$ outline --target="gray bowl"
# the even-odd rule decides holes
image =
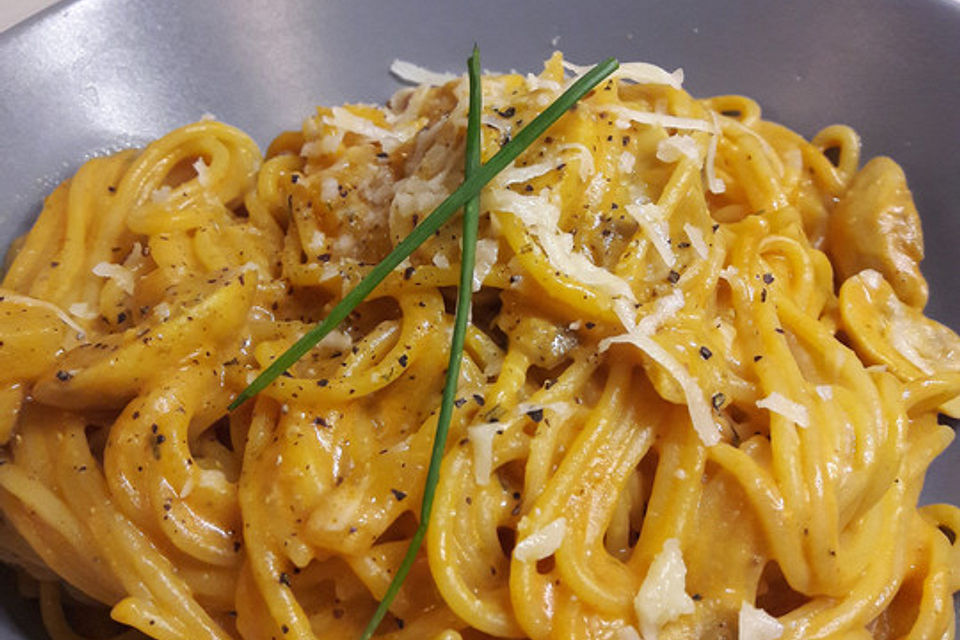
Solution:
[[[930,315],[960,329],[960,281],[953,261],[960,236],[960,80],[960,4],[946,0],[864,0],[799,2],[678,0],[669,3],[632,0],[598,3],[552,0],[448,2],[442,0],[325,2],[309,1],[80,0],[61,3],[0,36],[0,247],[28,228],[45,193],[92,155],[142,143],[209,112],[244,129],[264,146],[282,129],[296,128],[314,105],[359,101],[383,102],[398,86],[386,70],[395,57],[459,73],[474,41],[481,45],[485,69],[535,71],[555,47],[575,61],[594,62],[610,55],[686,69],[688,90],[698,96],[737,92],[757,98],[768,116],[809,136],[825,125],[839,122],[853,125],[863,136],[865,157],[889,154],[904,167],[924,222],[927,252],[924,270],[931,283]],[[960,501],[960,445],[955,444],[934,464],[923,497],[924,502]],[[0,638],[39,638],[35,613],[16,598],[8,580],[0,586]]]

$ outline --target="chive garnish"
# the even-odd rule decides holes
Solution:
[[[458,294],[450,353],[441,403],[421,507],[420,520],[405,555],[376,611],[361,636],[361,640],[369,640],[381,622],[412,567],[426,533],[433,504],[457,390],[466,332],[472,298],[472,290],[479,216],[479,193],[466,202],[463,208],[462,229],[462,251]],[[465,151],[465,180],[469,180],[481,168],[480,155],[481,148],[480,129],[482,95],[478,46],[476,44],[468,61],[469,101]]]
[[[483,187],[538,138],[571,107],[619,66],[616,59],[608,58],[575,81],[568,89],[473,174],[469,177],[381,261],[371,270],[369,274],[333,308],[327,317],[304,335],[265,369],[237,397],[228,407],[233,410],[273,382],[343,321],[386,277],[396,267],[472,198],[478,195]]]

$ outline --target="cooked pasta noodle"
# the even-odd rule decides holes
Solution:
[[[738,95],[696,100],[679,87],[682,76],[647,65],[627,65],[568,113],[483,191],[474,304],[451,431],[425,547],[378,632],[389,638],[746,638],[953,638],[953,593],[960,588],[960,510],[950,505],[917,506],[927,466],[954,438],[942,416],[960,417],[960,338],[926,316],[919,220],[901,169],[885,157],[860,165],[858,135],[848,127],[830,126],[810,140],[762,118],[758,103]],[[81,607],[108,606],[113,619],[154,638],[355,638],[383,596],[416,526],[448,353],[459,261],[459,225],[452,221],[417,250],[333,333],[255,399],[231,414],[225,408],[248,382],[308,329],[461,182],[467,95],[466,80],[424,75],[439,84],[403,89],[385,106],[320,107],[300,131],[279,135],[262,158],[254,141],[233,127],[208,119],[177,129],[145,148],[91,160],[50,195],[30,233],[13,249],[0,294],[0,551],[37,581],[50,633],[77,638],[61,605],[60,580]],[[560,92],[568,79],[556,54],[539,74],[484,77],[483,155],[486,159]]]

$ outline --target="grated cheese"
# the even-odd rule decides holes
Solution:
[[[683,228],[692,246],[701,259],[706,259],[709,254],[709,249],[705,241],[704,242],[702,231],[698,228],[688,223],[684,223]]]
[[[535,164],[519,167],[511,165],[503,171],[497,179],[498,184],[505,186],[515,184],[528,182],[534,178],[541,176],[549,172],[555,168],[555,164],[548,162],[543,162]]]
[[[615,640],[643,640],[635,627],[631,625],[627,625],[616,630],[615,635]]]
[[[833,397],[833,389],[831,385],[817,385],[815,389],[817,394],[821,399],[826,400],[831,400]]]
[[[459,76],[451,73],[441,72],[435,72],[411,62],[398,59],[394,59],[390,66],[390,72],[402,81],[413,84],[424,84],[434,86],[441,86],[452,81],[458,80]]]
[[[593,156],[588,148],[583,143],[565,143],[558,148],[562,151],[571,150],[576,151],[579,162],[579,173],[581,180],[586,181],[595,173],[595,168]]]
[[[169,318],[171,314],[171,309],[169,303],[165,302],[162,302],[154,306],[153,311],[155,315],[163,321]]]
[[[356,115],[344,107],[332,107],[332,116],[323,116],[323,122],[328,125],[360,135],[380,143],[384,150],[389,152],[395,149],[406,140],[408,136],[376,126],[369,119]]]
[[[710,123],[702,119],[682,117],[659,113],[633,109],[620,105],[602,105],[604,110],[621,116],[616,123],[617,127],[623,129],[629,127],[629,121],[647,125],[682,130],[702,131],[712,133],[716,133],[716,127]]]
[[[676,259],[669,242],[669,230],[663,210],[655,204],[651,203],[629,204],[625,207],[628,213],[638,222],[666,265],[671,268],[675,263]]]
[[[197,174],[197,181],[201,186],[206,187],[210,185],[209,168],[203,157],[199,157],[192,165]]]
[[[777,640],[783,633],[784,627],[777,619],[761,609],[755,607],[743,600],[738,616],[738,640]]]
[[[499,244],[495,239],[486,238],[476,241],[476,252],[472,283],[473,291],[479,291],[483,284],[484,280],[490,272],[496,261],[498,256]]]
[[[679,68],[671,73],[656,65],[643,62],[627,62],[620,64],[619,68],[611,74],[611,78],[617,78],[640,84],[668,85],[676,89],[681,89],[684,78],[683,70]],[[582,75],[589,71],[592,67],[580,65],[564,60],[562,64],[569,71],[578,76]]]
[[[619,169],[621,173],[630,173],[632,172],[636,162],[636,156],[627,151],[623,151],[619,159]]]
[[[119,264],[105,262],[101,262],[93,267],[92,273],[100,277],[104,277],[115,282],[119,288],[129,295],[133,295],[134,291],[134,275],[131,270]]]
[[[700,153],[699,146],[694,138],[688,135],[673,135],[660,140],[657,147],[656,157],[661,161],[667,163],[672,163],[676,162],[685,156],[695,161],[700,161]]]
[[[712,446],[720,442],[720,432],[713,419],[710,408],[696,379],[691,376],[683,365],[678,361],[658,343],[651,338],[636,331],[602,340],[599,347],[601,352],[606,350],[612,343],[627,343],[632,344],[648,355],[655,362],[666,370],[682,389],[688,408],[693,426],[705,446]]]
[[[787,398],[778,392],[775,391],[770,393],[767,397],[756,401],[756,406],[778,414],[787,419],[795,423],[800,427],[805,428],[809,426],[809,415],[806,407]]]
[[[556,204],[543,195],[525,196],[508,189],[490,189],[485,196],[484,208],[512,213],[518,217],[537,239],[544,252],[554,268],[586,284],[597,288],[612,297],[618,296],[634,301],[633,293],[625,280],[594,264],[587,256],[574,251],[572,235],[562,232],[559,227],[560,210]]]
[[[74,316],[82,319],[89,320],[97,318],[99,314],[95,311],[86,303],[73,303],[68,308],[69,313]]]
[[[655,557],[641,586],[634,600],[634,604],[642,637],[646,640],[656,640],[660,629],[666,624],[685,614],[694,613],[694,603],[685,590],[686,568],[678,541],[675,537],[666,540],[660,553]]]
[[[165,185],[155,190],[151,193],[151,201],[156,204],[164,204],[170,199],[172,191],[171,187],[169,185]]]
[[[513,551],[513,557],[520,562],[537,561],[548,557],[557,551],[562,544],[566,531],[566,521],[565,517],[560,517],[541,528],[517,543]]]
[[[498,432],[504,428],[504,424],[497,422],[491,422],[471,426],[467,429],[472,447],[474,478],[477,485],[483,486],[488,484],[493,468],[493,439]]]
[[[436,253],[432,258],[432,263],[437,267],[441,269],[446,269],[450,267],[450,263],[448,258],[444,254]]]
[[[0,295],[0,299],[10,302],[43,308],[53,313],[65,324],[75,331],[78,339],[82,339],[85,335],[84,329],[80,326],[65,312],[59,307],[49,302],[24,295],[4,291]]]
[[[717,149],[719,140],[719,132],[715,132],[711,137],[708,145],[705,168],[708,188],[711,193],[718,194],[725,192],[726,186],[722,179],[717,176],[715,166]],[[715,128],[718,128],[718,124],[716,114],[711,111],[711,117]]]

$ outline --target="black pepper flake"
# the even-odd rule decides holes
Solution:
[[[765,303],[767,298],[767,292],[766,288],[762,288],[760,296],[761,303]]]
[[[715,232],[719,229],[719,224],[715,224],[713,225],[712,226],[712,232],[716,233]]]
[[[287,634],[289,633],[289,629],[288,625],[284,624],[281,625],[281,630],[283,634]]]
[[[291,586],[289,575],[285,572],[281,572],[279,575],[278,580],[279,583],[284,586],[289,587]]]
[[[127,317],[126,313],[124,312],[120,312],[117,316],[117,324],[121,324],[126,321]]]
[[[158,425],[157,423],[153,423],[151,426],[151,431],[153,434],[157,434],[159,429]]]
[[[403,278],[404,280],[408,280],[412,277],[415,272],[415,267],[411,266],[409,266],[404,270],[403,274]]]
[[[709,348],[705,346],[701,346],[699,350],[700,355],[704,360],[708,360],[713,356],[712,352]]]
[[[242,543],[238,541],[233,542],[233,549],[235,553],[239,553],[242,548]]]
[[[339,608],[335,608],[332,612],[334,618],[336,619],[340,619],[345,615],[345,611],[343,609]]]
[[[313,422],[317,426],[323,427],[325,428],[329,426],[326,420],[322,417],[317,416],[319,417],[315,417]]]
[[[536,423],[538,423],[542,421],[544,417],[544,412],[542,408],[527,411],[526,414],[530,419]]]
[[[162,434],[157,434],[155,440],[156,444],[159,445],[166,441],[166,437]]]
[[[594,322],[586,322],[584,326],[585,326],[586,329],[590,330],[594,328],[596,326]]]
[[[115,193],[117,190],[118,189],[114,186],[111,185],[107,187],[109,193]]]
[[[484,397],[478,394],[473,394],[473,399],[476,403],[476,404],[480,406],[484,406],[485,402]]]
[[[718,410],[722,407],[726,400],[725,396],[722,392],[718,392],[713,395],[711,399],[711,403],[714,409]]]
[[[62,370],[58,370],[56,374],[57,379],[64,382],[69,380],[73,377],[71,373]]]
[[[466,404],[467,400],[466,398],[458,398],[454,401],[454,405],[456,408],[460,408]]]
[[[768,285],[773,283],[775,279],[773,275],[773,274],[768,272],[763,274],[762,277],[763,282]]]
[[[693,601],[698,601],[702,600],[702,595],[698,593],[694,593],[691,597]]]
[[[291,174],[291,182],[295,184],[299,181],[299,174],[295,173]]]
[[[778,327],[774,329],[776,330],[775,331],[780,334],[785,334],[785,330],[779,327]]]
[[[325,253],[317,256],[317,260],[320,262],[325,263],[330,261],[332,257],[330,253]]]
[[[495,110],[495,112],[503,118],[507,118],[507,119],[511,118],[515,115],[516,111],[515,107],[510,106],[506,108],[501,110]]]
[[[50,263],[50,267],[53,268],[54,268],[58,267],[60,263],[57,261],[51,261]]]
[[[403,629],[405,625],[405,621],[404,620],[400,618],[396,618],[396,623],[399,629]]]
[[[753,361],[756,362],[760,361],[763,357],[762,355],[756,355],[754,356],[753,357]]]
[[[408,354],[404,354],[398,358],[398,362],[402,367],[406,367],[408,364]]]
[[[392,492],[397,501],[401,501],[408,497],[406,493],[402,491],[397,489],[391,488],[391,492]]]
[[[316,386],[320,387],[324,387],[328,385],[329,383],[328,379],[323,378],[325,379],[320,379],[316,381]]]
[[[668,282],[672,284],[676,284],[680,278],[680,274],[674,270],[670,270],[670,271],[667,277]]]

